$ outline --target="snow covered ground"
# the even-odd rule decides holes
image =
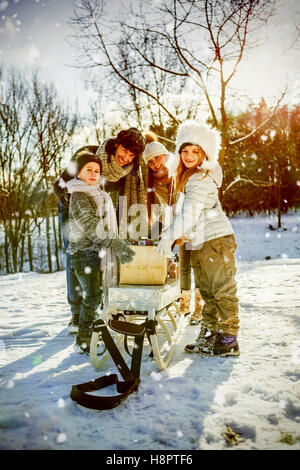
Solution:
[[[88,357],[74,352],[73,347],[74,338],[66,332],[69,319],[64,272],[48,275],[29,273],[4,276],[0,277],[0,449],[41,449],[166,450],[272,449],[299,450],[300,445],[300,237],[300,213],[283,217],[283,225],[287,230],[270,231],[268,225],[276,226],[276,220],[265,217],[248,218],[240,217],[232,220],[238,243],[238,281],[240,304],[240,330],[239,339],[241,354],[238,358],[209,358],[185,354],[182,348],[196,337],[199,328],[187,324],[179,339],[170,367],[160,373],[148,356],[149,347],[144,350],[139,391],[133,394],[119,407],[109,411],[94,411],[79,406],[69,398],[72,385],[84,382],[116,370],[112,362],[108,361],[100,372],[92,368]],[[237,445],[232,446],[223,438],[227,425],[239,435]]]

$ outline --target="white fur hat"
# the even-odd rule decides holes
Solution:
[[[159,155],[168,155],[169,153],[167,149],[166,149],[164,145],[156,141],[155,141],[147,144],[146,143],[145,149],[142,156],[146,164],[151,158],[158,156]]]
[[[218,160],[218,156],[221,146],[221,137],[220,132],[216,129],[211,127],[205,123],[201,124],[192,120],[187,120],[178,127],[175,154],[179,154],[180,149],[184,143],[188,143],[200,146],[204,151],[206,153],[207,159],[203,161],[201,168],[211,170],[215,167]]]

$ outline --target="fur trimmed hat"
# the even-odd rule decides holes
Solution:
[[[128,128],[130,129],[120,131],[115,138],[108,139],[106,145],[105,149],[108,154],[114,155],[115,151],[115,147],[120,144],[127,150],[131,152],[137,157],[139,158],[143,152],[145,147],[145,139],[141,133],[137,128]]]
[[[221,136],[218,130],[204,123],[201,124],[193,120],[189,120],[179,125],[177,133],[175,154],[179,155],[184,145],[197,145],[203,149],[207,157],[207,159],[203,161],[201,168],[208,170],[211,170],[215,167],[218,160],[218,156],[221,146]]]
[[[147,144],[146,143],[145,149],[142,156],[144,160],[145,163],[147,164],[150,159],[157,156],[162,155],[168,155],[169,153],[167,149],[166,149],[164,145],[156,141],[154,141]]]

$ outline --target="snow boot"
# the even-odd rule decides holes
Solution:
[[[236,336],[226,333],[218,333],[213,337],[212,337],[210,341],[200,347],[198,352],[202,355],[215,357],[218,356],[239,356],[240,354],[239,347]]]
[[[75,351],[82,353],[88,353],[90,352],[91,334],[87,333],[78,333],[76,339],[75,345],[74,347]]]
[[[195,308],[193,313],[190,318],[189,324],[192,325],[198,325],[202,319],[202,311],[203,307],[202,302],[202,298],[200,292],[198,288],[196,288],[195,291]]]
[[[210,329],[204,326],[202,326],[199,334],[194,343],[186,345],[184,349],[186,352],[191,353],[198,353],[200,352],[200,348],[205,347],[207,343],[211,342],[213,339],[217,334],[217,332]]]
[[[180,313],[185,316],[189,315],[191,312],[190,308],[191,292],[190,290],[183,290],[181,291],[180,302]]]
[[[79,318],[79,314],[73,314],[71,319],[68,325],[68,330],[69,334],[77,334],[78,332]]]

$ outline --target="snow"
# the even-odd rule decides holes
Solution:
[[[178,341],[171,364],[166,370],[160,372],[148,356],[149,348],[147,343],[142,357],[141,382],[138,392],[129,396],[125,402],[113,410],[97,411],[83,408],[69,398],[72,385],[88,381],[117,370],[112,362],[107,360],[102,370],[94,370],[88,356],[78,354],[73,350],[74,338],[66,331],[70,316],[66,296],[65,272],[50,274],[22,273],[0,277],[0,449],[13,450],[19,449],[64,450],[76,449],[129,450],[211,450],[234,449],[300,450],[300,338],[299,334],[300,318],[300,242],[299,238],[300,222],[299,212],[283,217],[283,225],[287,230],[268,230],[269,223],[276,227],[276,221],[265,216],[252,218],[240,217],[231,220],[236,233],[238,269],[237,278],[240,303],[240,327],[239,340],[241,355],[237,358],[214,358],[188,354],[183,351],[185,345],[193,341],[198,332],[198,327],[186,325]],[[235,447],[228,444],[224,437],[227,426],[239,435]]]

